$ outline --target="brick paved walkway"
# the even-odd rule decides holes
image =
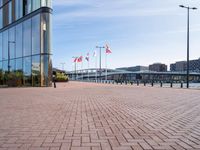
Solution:
[[[200,149],[200,91],[196,90],[191,90],[160,88],[112,85],[108,85],[89,83],[71,83],[67,84],[59,84],[57,89],[49,88],[40,88],[0,89],[0,150],[15,150],[17,149],[24,150],[28,149],[33,150],[125,150],[142,149],[149,150],[154,149],[161,150],[165,149],[169,150],[174,149],[180,150],[185,149]]]

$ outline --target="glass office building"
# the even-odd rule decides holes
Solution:
[[[51,84],[52,69],[51,56],[51,15],[52,11],[51,6],[51,0],[0,0],[0,85],[3,86],[50,86]]]

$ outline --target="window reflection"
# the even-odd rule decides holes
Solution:
[[[33,86],[40,86],[41,79],[40,64],[40,55],[36,56],[33,56],[32,59],[32,82]]]
[[[24,66],[23,66],[24,80],[24,85],[27,86],[31,86],[32,85],[31,82],[32,84],[31,75],[31,57],[25,57],[23,61]]]
[[[40,6],[41,0],[32,0],[32,6],[33,10],[32,11],[36,10],[36,9],[40,8]]]
[[[20,19],[23,15],[23,8],[22,10],[23,6],[23,0],[15,0],[15,16],[16,20]]]
[[[10,57],[9,55],[10,59],[15,58],[15,43],[16,45],[15,40],[15,27],[14,27],[10,29],[9,30],[9,38],[8,45],[9,43],[8,47],[9,45],[9,49]]]
[[[30,56],[31,54],[31,19],[28,20],[23,23],[23,30],[24,28],[23,33],[23,37],[26,37],[24,38],[23,39],[23,52],[24,56]]]
[[[40,15],[38,15],[34,17],[32,19],[32,54],[40,54]]]
[[[3,73],[2,66],[2,62],[0,60],[0,85],[3,85]]]
[[[16,57],[18,58],[23,56],[23,54],[22,56],[23,52],[22,49],[23,51],[22,46],[23,41],[22,38],[23,40],[22,28],[22,24],[20,24],[16,26]]]
[[[43,41],[42,53],[52,53],[50,52],[51,46],[50,41],[51,39],[50,26],[48,22],[50,22],[50,15],[47,13],[43,13],[42,16],[42,41],[43,39],[42,43]]]
[[[8,58],[8,31],[4,31],[3,34],[3,60],[7,60]]]
[[[2,33],[0,33],[0,61],[2,61],[2,57],[3,49],[3,44],[2,39],[3,41],[2,37]]]

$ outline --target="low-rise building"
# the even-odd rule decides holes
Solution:
[[[134,66],[132,67],[128,67],[116,68],[116,70],[122,70],[136,72],[141,71],[145,71],[149,70],[149,67],[145,66]]]

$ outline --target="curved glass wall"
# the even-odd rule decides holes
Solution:
[[[0,0],[0,29],[18,20],[24,16],[25,16],[42,7],[47,7],[51,8],[51,0],[5,0],[7,1]]]
[[[51,13],[37,13],[37,14],[23,21],[21,21],[17,24],[5,30],[0,31],[0,85],[13,86],[50,86],[51,84],[52,65],[51,60],[51,28],[50,24],[51,20]],[[27,4],[22,12],[22,4],[25,0],[17,0],[13,1],[9,1],[9,3],[5,3],[0,10],[3,10],[5,5],[10,7],[5,7],[6,9],[11,7],[16,9],[13,11],[11,11],[11,14],[15,14],[15,19],[19,19],[23,17],[23,13],[29,13],[32,11],[36,10],[42,6],[50,5],[50,1],[46,0],[26,0]],[[8,15],[7,22],[13,21],[13,17],[10,18],[9,15],[10,11],[7,11]],[[6,18],[0,16],[0,19],[6,20]],[[15,5],[12,5],[14,1]],[[0,5],[1,7],[1,0]]]

